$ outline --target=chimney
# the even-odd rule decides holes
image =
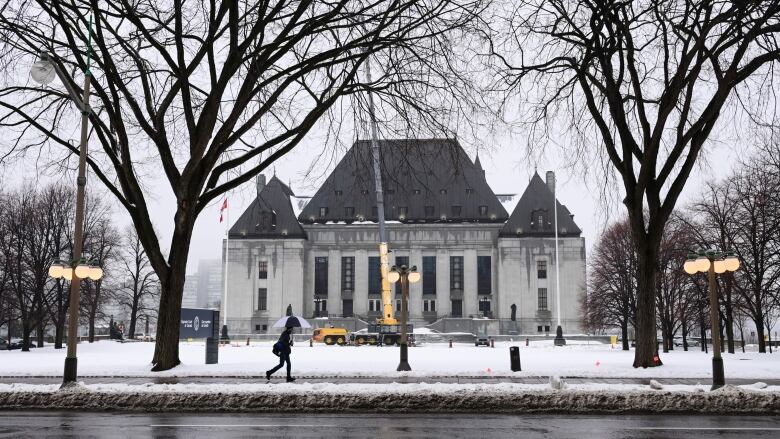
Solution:
[[[553,171],[547,171],[546,174],[546,183],[549,190],[553,193],[555,193],[555,175]]]
[[[257,192],[257,196],[259,197],[266,184],[266,178],[263,174],[259,174],[256,178]]]

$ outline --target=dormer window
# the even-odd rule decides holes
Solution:
[[[468,194],[472,194],[474,192],[473,188],[466,188],[465,191]]]
[[[531,224],[533,230],[544,230],[548,229],[547,214],[546,210],[541,209],[539,210],[532,211]]]
[[[352,219],[354,216],[354,207],[345,207],[345,218],[348,219]]]
[[[455,218],[460,217],[462,209],[463,208],[459,205],[452,205],[451,208],[452,216]]]
[[[337,196],[341,196],[343,195],[343,191],[341,190],[335,190],[335,195]]]
[[[369,191],[365,189],[363,189],[362,191],[361,189],[361,194],[364,195],[368,195],[369,193]]]
[[[319,216],[320,218],[324,217],[328,215],[328,207],[320,207],[319,210]]]
[[[478,208],[479,212],[479,216],[481,216],[483,217],[487,215],[487,206],[483,205],[480,205]]]

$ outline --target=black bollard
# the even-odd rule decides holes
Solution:
[[[219,339],[208,337],[210,338],[206,338],[206,351],[205,364],[218,364]]]
[[[514,372],[521,371],[520,356],[519,348],[517,346],[513,346],[509,348],[510,352],[510,356],[511,370]]]

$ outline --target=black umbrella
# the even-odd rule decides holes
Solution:
[[[297,316],[285,316],[277,321],[272,327],[290,327],[311,328],[311,326],[306,320],[301,317]]]

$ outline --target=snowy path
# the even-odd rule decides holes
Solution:
[[[497,343],[495,348],[456,344],[453,348],[437,344],[409,349],[412,371],[404,375],[424,377],[447,376],[508,376],[529,377],[554,375],[599,378],[698,378],[707,379],[711,377],[711,356],[700,351],[675,351],[661,355],[664,367],[648,369],[632,368],[633,351],[612,350],[609,345],[571,345],[557,348],[548,343],[535,343],[527,347],[521,344]],[[258,376],[278,361],[271,353],[271,343],[254,343],[250,346],[227,346],[220,348],[219,365],[204,365],[205,348],[202,343],[182,343],[179,348],[182,365],[170,371],[151,374],[149,364],[154,348],[154,343],[120,343],[103,341],[94,344],[82,343],[78,347],[79,376],[126,376],[141,377],[188,376]],[[293,373],[302,377],[357,376],[391,377],[403,375],[395,371],[399,356],[399,349],[390,347],[340,347],[299,343],[293,350]],[[0,376],[61,376],[65,351],[47,347],[26,353],[19,351],[0,351]],[[726,377],[749,379],[780,379],[780,354],[748,353],[724,354]],[[511,373],[508,348],[511,344],[520,346],[522,372]]]

